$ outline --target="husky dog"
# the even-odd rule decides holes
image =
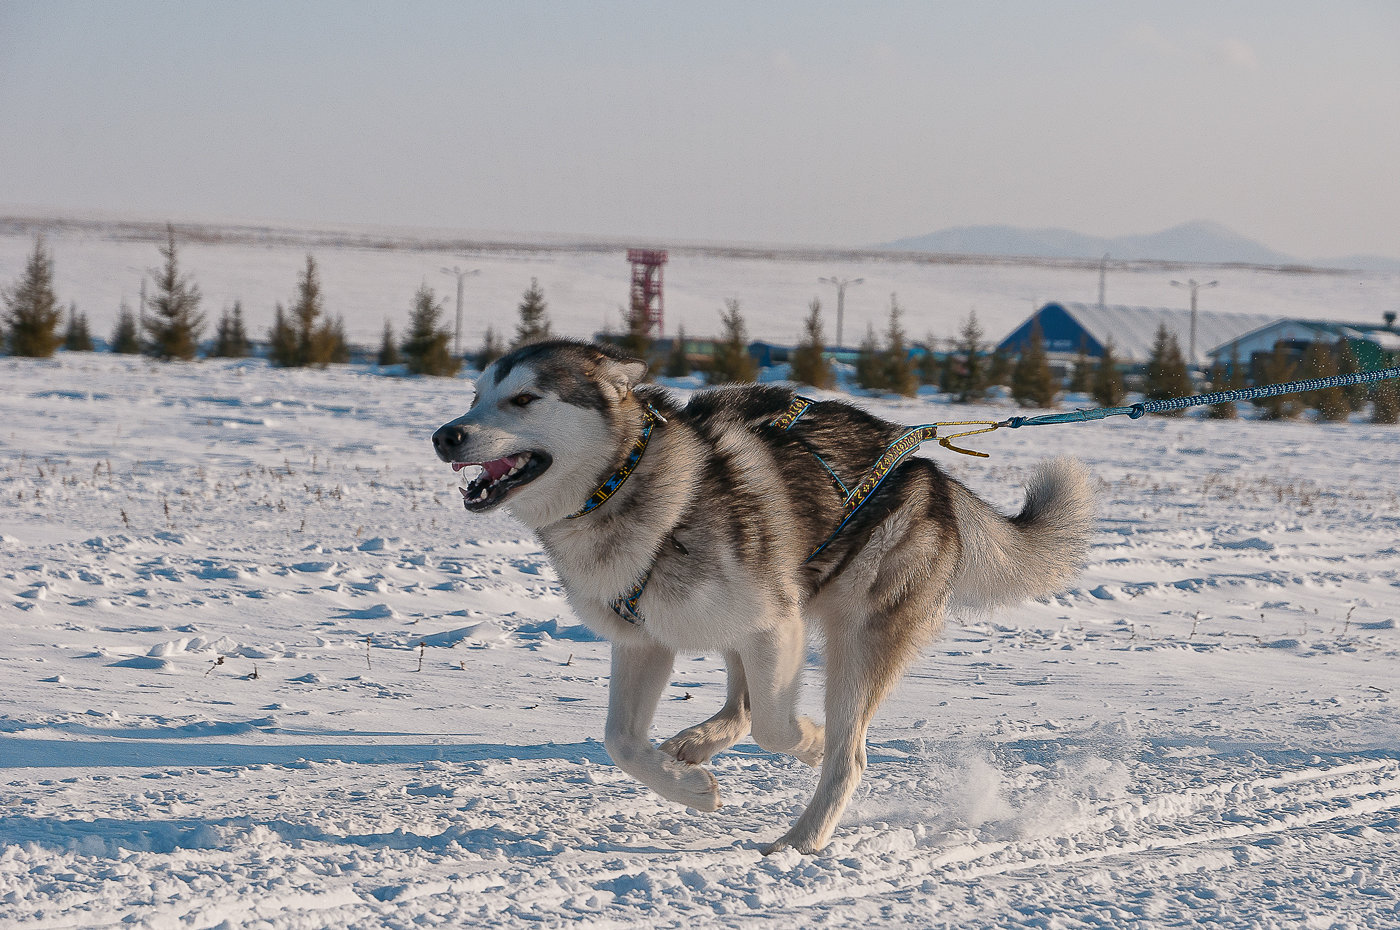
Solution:
[[[900,461],[854,514],[842,508],[849,494],[907,429],[835,400],[806,403],[786,387],[724,387],[696,393],[683,408],[661,388],[641,384],[648,366],[605,345],[551,340],[523,347],[495,361],[478,379],[471,409],[434,432],[436,454],[456,470],[475,464],[482,470],[462,491],[469,513],[504,506],[542,540],[579,618],[613,645],[605,747],[618,766],[666,798],[705,812],[721,807],[720,787],[703,764],[750,733],[764,750],[788,753],[821,770],[814,798],[792,828],[764,852],[785,848],[814,853],[829,841],[866,765],[865,734],[873,713],[923,644],[939,632],[949,607],[1005,604],[1052,594],[1075,573],[1086,548],[1094,508],[1085,470],[1070,458],[1043,463],[1031,481],[1022,513],[1004,518],[926,457]],[[656,746],[648,732],[678,652],[722,652],[728,672],[727,700],[717,714]],[[809,623],[825,645],[825,726],[795,713]]]

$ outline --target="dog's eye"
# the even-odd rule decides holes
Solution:
[[[526,392],[522,392],[512,397],[509,402],[516,406],[523,408],[528,406],[534,401],[539,400],[539,396]]]

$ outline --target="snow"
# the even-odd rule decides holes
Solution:
[[[470,401],[467,380],[388,378],[360,367],[284,372],[255,361],[159,364],[103,354],[61,354],[53,361],[0,361],[0,928],[146,926],[305,928],[464,926],[848,927],[1386,927],[1400,920],[1400,502],[1395,472],[1400,431],[1369,425],[1147,418],[1000,432],[972,443],[989,461],[924,450],[1002,508],[1014,508],[1031,465],[1044,455],[1079,454],[1097,474],[1102,515],[1082,578],[1055,600],[953,619],[876,717],[866,778],[832,845],[819,856],[759,854],[798,814],[815,784],[812,770],[746,741],[714,761],[726,806],[704,815],[666,803],[612,767],[602,744],[608,648],[576,623],[539,544],[505,515],[465,515],[452,472],[432,457],[428,436]],[[692,655],[679,659],[654,732],[661,739],[713,712],[724,699],[722,660]],[[1005,406],[955,407],[926,398],[860,401],[902,423],[1008,414]],[[820,716],[819,656],[813,653],[805,703]]]

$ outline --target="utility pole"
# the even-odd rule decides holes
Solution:
[[[1174,280],[1170,281],[1171,286],[1190,289],[1190,330],[1188,356],[1188,365],[1196,366],[1197,311],[1197,294],[1200,289],[1208,289],[1218,286],[1219,282],[1215,281],[1200,283],[1193,279],[1189,279],[1185,283]]]
[[[1100,310],[1105,309],[1106,297],[1106,270],[1110,255],[1105,253],[1101,260],[1100,265],[1098,300],[1098,306]]]
[[[843,339],[844,295],[848,285],[858,285],[864,282],[864,278],[846,279],[840,279],[834,277],[819,277],[819,283],[829,284],[836,287],[838,300],[837,309],[836,340],[836,348],[843,347]]]
[[[456,322],[454,340],[454,355],[461,357],[461,337],[463,313],[463,283],[465,278],[479,274],[479,269],[465,270],[455,265],[451,268],[443,267],[442,272],[456,277],[457,281],[456,304]]]

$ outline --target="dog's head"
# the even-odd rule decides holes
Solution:
[[[462,491],[468,511],[485,512],[506,502],[516,517],[534,528],[553,523],[579,507],[613,466],[622,439],[620,428],[632,389],[646,373],[646,363],[629,357],[610,346],[568,341],[547,341],[522,347],[493,362],[476,381],[476,393],[469,411],[439,428],[431,438],[438,457],[457,470],[476,465],[482,470]]]

